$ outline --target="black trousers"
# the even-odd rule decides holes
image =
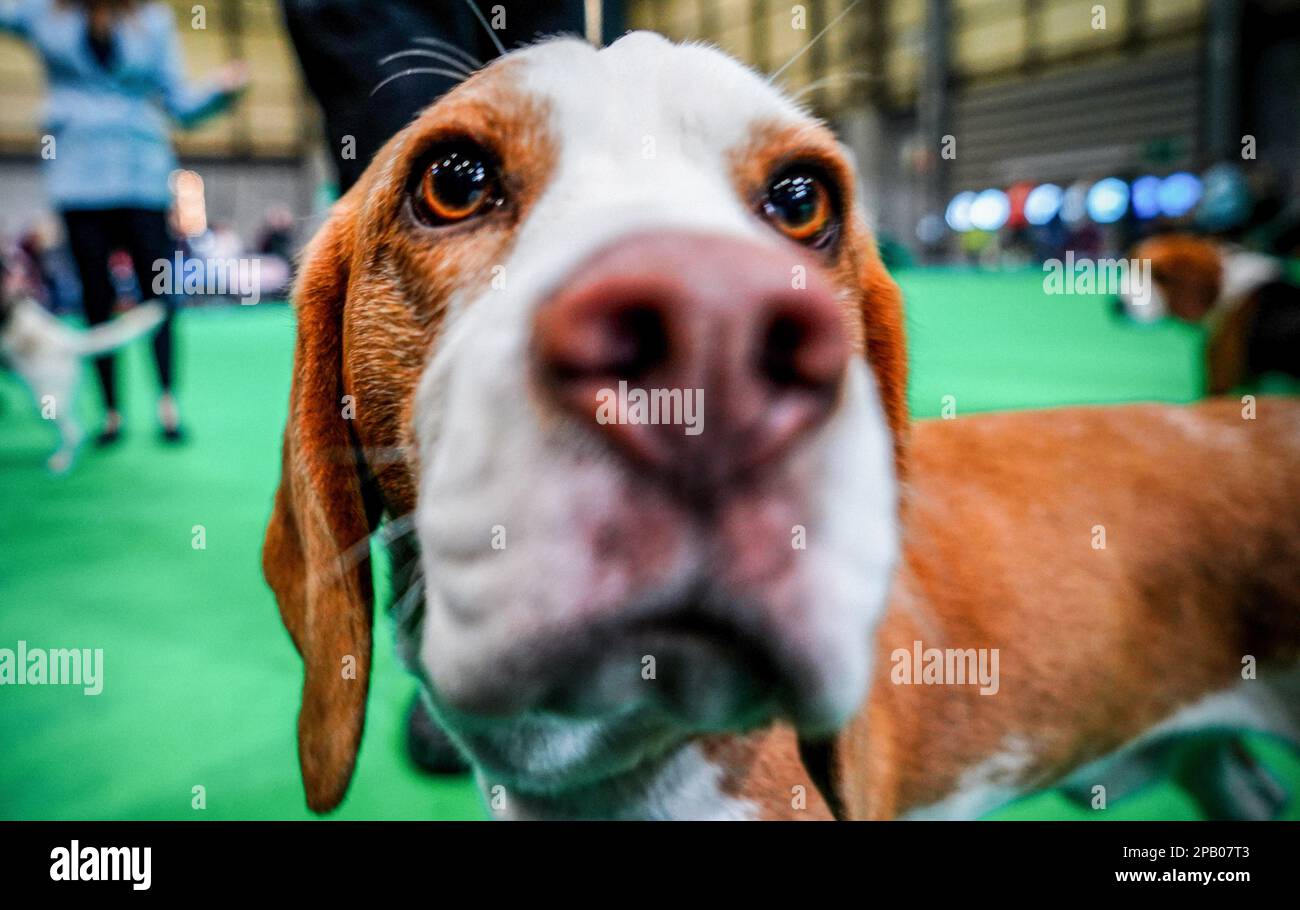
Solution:
[[[177,246],[169,233],[164,210],[128,208],[101,210],[65,210],[63,214],[69,245],[77,266],[83,291],[83,308],[87,322],[93,326],[111,318],[115,294],[109,271],[109,256],[115,250],[125,250],[130,256],[143,301],[153,298],[154,262],[173,258]],[[175,308],[172,300],[162,298],[167,307],[167,316],[153,337],[152,344],[159,383],[163,391],[170,391],[173,381],[174,337],[173,328]],[[106,409],[117,409],[118,403],[114,373],[114,354],[97,357],[95,363]]]

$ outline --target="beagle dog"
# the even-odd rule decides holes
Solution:
[[[901,297],[861,216],[852,165],[831,132],[755,73],[717,50],[634,32],[600,51],[573,39],[549,40],[501,57],[434,104],[385,146],[307,248],[296,289],[297,345],[281,477],[264,546],[264,570],[305,667],[298,748],[309,807],[326,812],[345,796],[362,735],[372,648],[371,535],[393,553],[398,649],[440,722],[468,756],[496,814],[511,818],[883,818],[908,814],[972,815],[1197,712],[1222,711],[1293,731],[1295,701],[1278,696],[1300,659],[1300,402],[1265,398],[1245,420],[1239,403],[1075,409],[909,424]],[[687,421],[674,401],[701,405]]]
[[[1207,333],[1205,356],[1207,392],[1221,395],[1272,370],[1300,378],[1300,287],[1285,280],[1279,260],[1191,234],[1163,234],[1141,241],[1133,250],[1133,259],[1150,261],[1153,287],[1147,298],[1122,297],[1125,313],[1138,322],[1150,322],[1169,314],[1188,323],[1204,325]]]

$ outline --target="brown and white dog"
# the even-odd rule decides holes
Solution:
[[[751,71],[717,51],[635,32],[601,51],[573,40],[552,40],[511,54],[472,77],[392,138],[307,249],[297,289],[298,335],[282,477],[264,547],[264,569],[306,668],[298,734],[308,805],[324,812],[344,798],[362,736],[372,644],[369,536],[386,528],[405,593],[395,608],[400,654],[423,682],[430,704],[510,818],[812,818],[838,816],[972,815],[1188,715],[1249,700],[1262,724],[1293,732],[1295,700],[1278,699],[1300,655],[1300,401],[1262,400],[1250,421],[1235,402],[1011,414],[908,426],[900,292],[882,266],[855,199],[854,170],[831,133]],[[899,651],[1000,649],[994,686],[903,684]],[[702,428],[599,419],[607,392],[702,392]],[[1258,679],[1242,681],[1243,657],[1259,660]]]
[[[1276,258],[1220,243],[1205,237],[1178,233],[1153,236],[1137,244],[1131,257],[1151,262],[1152,289],[1141,297],[1123,296],[1125,314],[1139,322],[1150,322],[1169,314],[1191,324],[1203,325],[1206,331],[1205,368],[1207,392],[1220,395],[1274,370],[1300,379],[1300,288],[1284,280],[1281,264]]]

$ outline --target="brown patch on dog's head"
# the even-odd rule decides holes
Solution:
[[[384,513],[395,518],[409,513],[415,504],[415,457],[410,416],[415,387],[449,306],[489,285],[494,266],[504,261],[518,225],[544,185],[556,159],[542,107],[512,88],[509,60],[477,74],[433,106],[383,147],[356,186],[336,205],[328,221],[306,249],[294,294],[298,322],[293,383],[284,440],[282,474],[263,550],[263,571],[279,602],[282,618],[303,658],[306,672],[299,724],[299,752],[308,805],[317,812],[339,804],[350,781],[363,727],[370,666],[372,597],[368,539]],[[471,141],[492,155],[509,190],[509,203],[476,218],[474,224],[429,226],[413,210],[409,192],[440,142]]]
[[[1187,322],[1198,323],[1210,312],[1219,296],[1222,285],[1223,270],[1221,254],[1215,244],[1207,239],[1184,234],[1170,234],[1147,238],[1134,248],[1133,255],[1135,259],[1150,261],[1152,278],[1158,287],[1171,314]]]

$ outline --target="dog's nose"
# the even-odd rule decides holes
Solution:
[[[625,454],[642,464],[704,482],[717,482],[779,458],[827,417],[833,408],[850,358],[844,315],[828,282],[813,261],[798,248],[782,249],[734,238],[677,232],[639,235],[619,241],[585,262],[538,310],[534,327],[534,352],[544,393],[573,415],[599,429]]]

